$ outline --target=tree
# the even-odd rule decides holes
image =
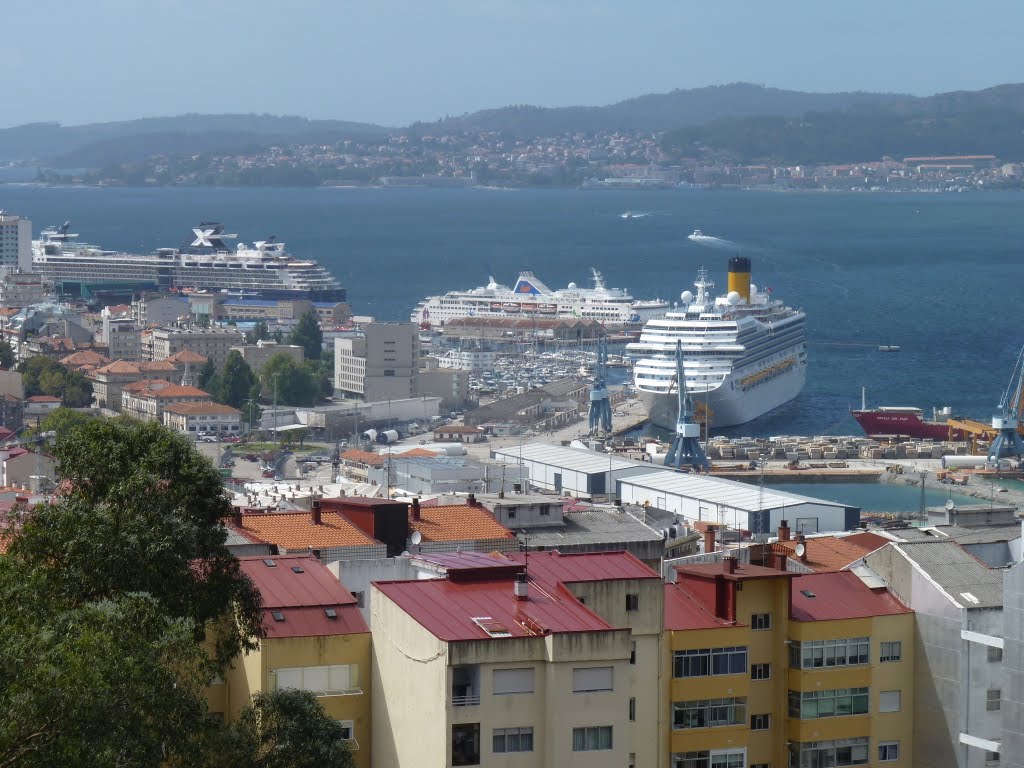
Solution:
[[[7,370],[12,369],[15,364],[15,355],[12,347],[6,339],[0,340],[0,367]]]
[[[264,400],[273,398],[276,378],[276,400],[279,405],[300,406],[312,406],[319,398],[319,385],[306,366],[295,362],[291,357],[283,353],[277,353],[270,358],[261,370],[260,379]]]
[[[355,762],[340,723],[326,715],[312,693],[296,689],[281,689],[276,691],[256,693],[251,704],[243,709],[238,720],[231,724],[224,735],[226,749],[220,750],[221,760],[214,759],[212,768],[353,768]]]
[[[256,322],[252,330],[245,334],[245,339],[247,344],[255,344],[259,341],[268,339],[270,336],[267,323],[261,320]]]
[[[67,407],[87,407],[92,401],[92,385],[80,372],[70,370],[53,359],[37,354],[18,366],[22,373],[26,397],[41,395],[48,395],[62,398]]]
[[[290,344],[303,347],[306,359],[317,360],[321,357],[323,346],[323,334],[316,313],[310,310],[302,316],[290,336]]]
[[[217,376],[217,371],[211,359],[208,358],[206,362],[200,370],[197,379],[197,387],[209,392],[213,391],[212,384]]]
[[[237,408],[241,408],[246,399],[250,397],[257,380],[250,367],[245,361],[240,352],[232,350],[229,354],[220,378],[218,390],[215,394],[215,399],[219,402]]]

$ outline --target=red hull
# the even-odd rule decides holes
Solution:
[[[931,439],[939,442],[951,439],[950,429],[945,422],[924,421],[920,413],[917,409],[904,411],[867,410],[850,412],[868,436],[905,436],[918,439]],[[963,435],[960,430],[952,430],[952,440],[963,440]]]

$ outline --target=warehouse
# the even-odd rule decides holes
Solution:
[[[832,502],[798,495],[717,477],[667,471],[655,471],[639,475],[633,475],[616,480],[617,494],[623,502],[645,505],[679,515],[690,521],[708,521],[724,524],[730,528],[747,530],[754,534],[774,534],[783,520],[788,520],[794,533],[808,533],[849,530],[859,526],[860,509]]]
[[[492,450],[491,457],[497,461],[510,464],[522,464],[528,469],[531,487],[579,497],[607,496],[609,475],[614,482],[636,474],[649,474],[655,469],[652,465],[621,458],[612,454],[597,453],[586,449],[539,444],[524,445]]]

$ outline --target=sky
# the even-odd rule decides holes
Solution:
[[[1024,3],[1014,0],[967,3],[958,0],[455,0],[5,0],[2,17],[0,128],[43,120],[72,124],[190,113],[265,113],[351,120],[397,126],[511,104],[550,106],[607,104],[641,94],[741,81],[807,91],[863,90],[926,94],[1024,81],[1024,57],[1020,53],[1020,31],[1024,26]]]

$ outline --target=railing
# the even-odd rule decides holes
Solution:
[[[480,695],[477,693],[470,693],[468,694],[459,696],[453,695],[451,701],[452,706],[465,706],[480,705]]]

